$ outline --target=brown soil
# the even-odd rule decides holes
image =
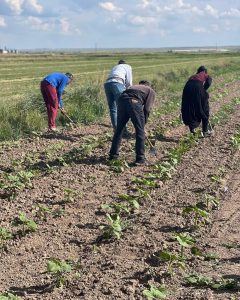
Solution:
[[[102,240],[99,226],[107,221],[101,205],[117,200],[119,194],[133,192],[132,177],[140,178],[152,171],[152,166],[134,167],[131,163],[134,159],[134,139],[124,140],[121,149],[121,154],[131,165],[120,173],[115,173],[107,161],[107,155],[110,147],[111,131],[108,121],[90,126],[63,131],[55,136],[44,134],[39,138],[21,140],[14,144],[2,145],[0,169],[2,174],[6,172],[10,173],[14,170],[34,170],[33,187],[19,190],[14,200],[8,200],[2,188],[0,225],[13,233],[13,239],[7,241],[0,252],[0,292],[10,291],[23,299],[56,300],[77,299],[94,300],[127,299],[132,300],[145,299],[142,292],[151,285],[158,286],[164,283],[169,293],[168,300],[215,300],[240,299],[239,281],[240,267],[239,205],[240,179],[239,175],[240,153],[232,150],[230,142],[240,118],[239,104],[225,124],[217,125],[215,137],[200,139],[196,145],[184,154],[171,179],[158,182],[158,187],[150,190],[152,200],[143,201],[139,209],[124,218],[128,224],[119,240]],[[197,240],[196,244],[203,252],[216,254],[218,258],[210,261],[198,256],[192,256],[189,249],[185,249],[187,268],[183,270],[175,269],[175,276],[171,277],[166,273],[166,263],[158,261],[154,255],[162,250],[179,253],[179,247],[174,237],[175,232],[179,233],[188,232]],[[209,219],[206,225],[194,230],[190,218],[186,221],[182,214],[183,208],[203,201],[204,192],[218,197],[220,203],[219,208],[209,210]],[[51,288],[52,278],[46,271],[47,260],[51,258],[58,258],[64,260],[80,261],[80,276],[76,276],[76,271],[69,272],[64,288]],[[221,278],[238,280],[238,287],[231,289],[213,289],[186,285],[184,278],[188,273],[196,273],[216,279]],[[189,132],[185,126],[179,126],[168,131],[162,140],[156,140],[157,157],[147,156],[152,164],[163,160],[167,150],[177,146],[180,139]],[[13,227],[12,222],[21,210],[38,223],[38,230],[23,235],[19,227]],[[79,152],[74,156],[71,150],[78,149],[86,142],[85,138],[102,136],[107,142],[84,156]],[[64,209],[64,215],[57,217],[49,214],[46,221],[37,219],[33,214],[33,205],[44,204],[51,210]],[[234,82],[229,87],[229,94],[221,103],[217,102],[212,103],[212,112],[218,111],[223,103],[240,96],[239,82]],[[64,203],[64,191],[67,187],[78,191],[72,202]],[[67,153],[71,155],[64,166],[55,159]],[[214,184],[211,179],[212,175],[219,175],[220,181]],[[154,119],[149,127],[154,128],[159,121]],[[46,170],[46,163],[53,168],[51,172]],[[32,162],[27,163],[26,158],[32,156]],[[168,117],[161,117],[161,122],[166,122]]]

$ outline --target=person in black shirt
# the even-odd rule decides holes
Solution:
[[[124,128],[130,118],[135,128],[136,136],[136,143],[135,147],[136,155],[136,164],[146,164],[145,153],[145,130],[144,128],[148,118],[154,102],[155,98],[155,94],[154,90],[150,86],[150,82],[143,80],[137,85],[131,86],[121,94],[119,98],[117,112],[117,127],[112,141],[112,145],[110,150],[109,159],[117,159],[119,155],[119,150],[124,129]]]

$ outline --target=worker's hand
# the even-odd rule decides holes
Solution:
[[[65,114],[65,111],[63,107],[61,108],[60,109],[62,114]]]

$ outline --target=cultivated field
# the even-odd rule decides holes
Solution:
[[[240,256],[239,215],[240,117],[240,57],[239,53],[215,54],[149,54],[129,54],[29,55],[0,57],[1,107],[1,140],[27,135],[14,141],[5,141],[0,144],[0,191],[1,195],[0,226],[0,299],[55,300],[77,299],[92,300],[123,300],[158,299],[181,300],[240,300]],[[126,59],[133,67],[134,82],[143,79],[151,79],[157,92],[157,101],[147,129],[157,150],[157,156],[150,155],[146,144],[146,154],[152,165],[137,167],[133,166],[134,156],[134,138],[122,142],[121,159],[113,163],[108,162],[107,157],[111,142],[112,132],[103,94],[102,84],[109,70],[120,58]],[[183,85],[187,79],[201,65],[205,65],[214,79],[210,91],[211,122],[215,129],[215,135],[210,138],[192,137],[179,119],[179,107]],[[39,82],[44,75],[54,71],[74,73],[76,78],[74,84],[68,88],[64,99],[67,111],[80,125],[75,128],[68,127],[65,120],[59,118],[59,124],[65,125],[57,135],[44,133],[46,118],[42,112]]]

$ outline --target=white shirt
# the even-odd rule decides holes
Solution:
[[[114,66],[111,71],[108,77],[107,82],[119,82],[124,84],[126,88],[127,88],[132,85],[132,68],[130,65],[126,64],[117,64],[119,65]]]

